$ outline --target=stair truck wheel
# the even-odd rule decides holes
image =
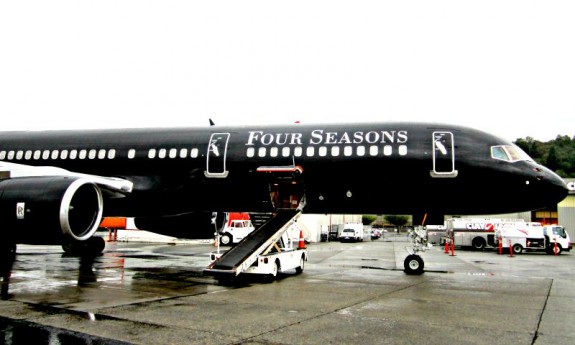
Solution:
[[[303,254],[300,259],[300,266],[298,267],[296,267],[296,273],[300,274],[301,273],[302,273],[304,269],[305,259],[305,258]]]

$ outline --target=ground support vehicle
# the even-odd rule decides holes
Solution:
[[[305,246],[303,234],[300,229],[300,235],[297,242],[290,236],[288,230],[293,228],[293,224],[299,216],[299,212],[282,211],[277,213],[272,219],[251,233],[237,245],[224,252],[214,252],[210,254],[211,262],[204,271],[204,275],[212,275],[221,282],[231,282],[241,274],[264,274],[273,279],[281,272],[295,269],[296,273],[303,273],[305,261],[309,258]]]
[[[548,254],[553,254],[558,255],[563,251],[571,251],[572,245],[569,235],[561,225],[552,225],[542,226],[537,223],[528,226],[516,228],[514,227],[503,228],[496,231],[496,238],[499,249],[508,251],[510,247],[513,254],[521,254],[523,250],[532,251],[544,251]]]
[[[455,246],[472,248],[478,250],[482,250],[486,248],[492,248],[496,247],[495,234],[496,229],[507,227],[512,227],[525,226],[526,222],[522,219],[502,219],[480,218],[451,218],[446,221],[446,237],[453,240]]]
[[[224,245],[224,246],[237,244],[250,233],[255,229],[247,213],[230,213],[227,215],[227,219],[219,233],[219,239],[220,245]]]
[[[246,274],[263,274],[268,276],[273,279],[280,273],[295,269],[296,273],[303,273],[305,262],[308,258],[307,249],[294,247],[282,247],[276,246],[269,252],[258,255],[255,262],[250,266],[244,269],[241,273]],[[222,253],[211,253],[211,260],[217,260],[221,257]]]
[[[428,225],[425,227],[427,231],[427,239],[429,243],[434,244],[438,244],[443,245],[445,242],[446,233],[446,229],[445,225]]]
[[[362,223],[347,223],[343,225],[343,229],[339,235],[338,239],[343,242],[348,241],[358,242],[363,241],[364,233],[364,227]]]

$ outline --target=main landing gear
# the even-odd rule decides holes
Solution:
[[[411,241],[411,247],[406,247],[406,249],[409,254],[404,261],[404,273],[412,275],[419,275],[423,273],[424,267],[424,262],[418,252],[423,252],[433,247],[427,241],[426,234],[426,230],[422,229],[413,229],[407,234]]]

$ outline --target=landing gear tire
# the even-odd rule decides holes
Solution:
[[[406,274],[415,275],[419,275],[423,273],[424,265],[423,259],[418,255],[412,254],[407,256],[404,262],[404,270]]]
[[[220,237],[220,245],[225,246],[231,245],[232,241],[232,237],[228,234],[225,234]]]
[[[302,256],[300,259],[300,266],[298,267],[296,267],[296,273],[298,274],[302,273],[304,269],[305,259],[303,255]]]

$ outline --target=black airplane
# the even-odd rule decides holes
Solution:
[[[414,224],[443,224],[444,215],[498,214],[532,210],[556,204],[568,194],[566,184],[558,175],[535,162],[511,142],[475,129],[444,124],[396,122],[363,124],[295,124],[283,126],[224,127],[214,126],[194,128],[86,130],[23,132],[0,132],[0,215],[3,249],[15,251],[15,244],[61,244],[68,249],[90,242],[104,216],[134,217],[146,230],[173,235],[171,223],[189,223],[177,236],[188,238],[214,238],[213,215],[225,212],[270,212],[298,208],[305,214],[412,214]]]

